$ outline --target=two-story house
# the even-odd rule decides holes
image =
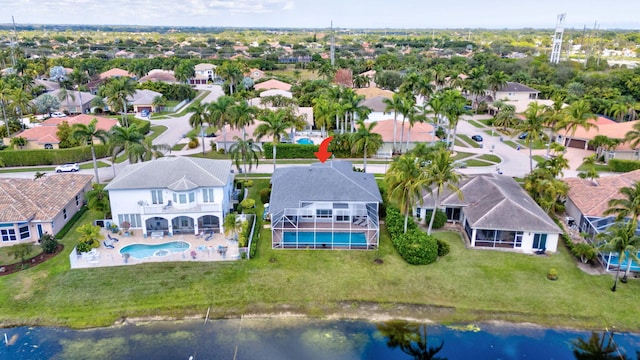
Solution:
[[[165,234],[170,235],[180,233],[197,234],[204,231],[222,232],[223,217],[232,209],[232,198],[234,175],[231,170],[232,162],[228,160],[218,160],[184,157],[164,157],[156,160],[129,165],[104,188],[109,192],[113,223],[120,225],[127,221],[132,229],[142,229],[144,235]]]
[[[188,82],[192,85],[197,84],[206,84],[216,79],[216,66],[212,64],[208,63],[201,63],[194,66],[194,77],[190,78]]]

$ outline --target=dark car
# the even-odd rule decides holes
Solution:
[[[525,132],[521,133],[518,137],[518,139],[522,140],[527,138],[528,134],[528,132]]]
[[[482,136],[480,135],[474,135],[470,138],[473,140],[477,142],[482,142],[483,140]]]

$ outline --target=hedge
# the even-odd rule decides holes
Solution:
[[[414,265],[425,265],[435,262],[439,253],[439,247],[436,239],[432,236],[427,235],[424,231],[418,229],[413,219],[409,219],[408,224],[408,230],[404,234],[404,216],[396,209],[390,207],[387,211],[386,223],[394,246],[402,258],[408,263]]]
[[[640,169],[640,161],[630,160],[613,159],[609,160],[610,171],[617,172],[629,172]]]
[[[441,210],[437,210],[436,214],[432,228],[434,229],[438,229],[442,228],[445,224],[447,220],[447,218],[446,213]],[[431,221],[432,211],[428,211],[426,212],[425,223],[427,224]]]
[[[64,237],[86,211],[88,211],[88,207],[86,205],[82,207],[72,216],[72,217],[55,236],[56,239],[63,239]]]
[[[42,149],[26,150],[6,150],[0,151],[0,159],[6,167],[25,166],[32,166],[62,164],[72,162],[84,162],[92,159],[91,151],[91,147],[86,146],[63,149],[54,149],[46,150]],[[101,158],[109,156],[108,146],[103,144],[95,145],[96,158]]]
[[[138,129],[139,130],[141,134],[145,135],[149,133],[151,125],[149,121],[135,118],[131,120],[131,124],[136,124]]]
[[[315,158],[314,153],[318,151],[319,147],[318,145],[302,144],[277,144],[277,159],[287,159],[310,158]],[[273,147],[272,143],[264,143],[263,146],[263,152],[266,159],[272,159],[273,151]]]

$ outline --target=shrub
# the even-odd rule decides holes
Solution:
[[[438,256],[442,257],[446,255],[450,252],[450,245],[444,241],[436,238],[438,250]]]
[[[307,158],[315,158],[314,153],[318,151],[319,147],[318,145],[294,144],[277,144],[277,159],[284,159]],[[272,159],[273,155],[273,144],[269,143],[265,143],[263,146],[263,153],[266,159]]]
[[[199,145],[199,140],[195,137],[188,142],[188,148],[191,149],[197,148],[200,144]]]
[[[438,247],[436,239],[432,236],[429,236],[421,230],[417,229],[413,229],[397,237],[393,240],[395,247],[406,262],[413,265],[425,265],[430,264],[436,261],[438,254]]]
[[[445,224],[447,220],[447,217],[445,213],[441,210],[437,210],[436,213],[433,225],[433,229],[438,229],[442,228]],[[427,224],[431,221],[432,211],[427,211],[425,219],[425,221]]]
[[[140,133],[144,135],[150,132],[150,128],[151,126],[150,121],[140,119],[136,118],[133,116],[129,116],[129,124],[136,124],[136,126]]]
[[[244,209],[250,209],[255,207],[255,200],[251,198],[247,198],[243,200],[240,202],[240,206]]]
[[[43,250],[44,253],[51,253],[55,252],[56,246],[57,248],[58,243],[57,239],[55,237],[48,233],[44,233],[41,238],[40,240],[41,246]]]
[[[260,199],[263,204],[267,203],[270,201],[271,189],[267,188],[264,188],[260,190]]]
[[[254,184],[253,180],[246,180],[243,182],[244,186],[245,187],[252,187]]]
[[[0,151],[0,162],[6,166],[10,167],[21,166],[31,166],[44,165],[61,164],[69,162],[82,162],[92,160],[91,149],[88,145],[65,149],[54,149],[48,150],[40,149],[30,150],[32,149],[18,150],[6,150]],[[95,146],[96,158],[102,158],[108,156],[108,145],[98,144]]]
[[[225,149],[223,148],[221,148],[217,150],[218,153],[224,155],[225,153]]]
[[[68,223],[64,225],[62,229],[55,235],[56,239],[62,239],[75,224],[80,218],[88,209],[88,206],[84,206],[80,209],[79,209],[77,213],[70,219]]]
[[[628,172],[640,169],[640,161],[628,160],[615,159],[611,159],[609,162],[609,166],[612,172]]]

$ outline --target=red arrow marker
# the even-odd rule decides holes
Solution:
[[[329,137],[325,139],[324,139],[321,144],[318,152],[314,152],[314,154],[322,164],[323,163],[332,155],[332,153],[328,151],[328,147],[333,138],[334,137]]]

